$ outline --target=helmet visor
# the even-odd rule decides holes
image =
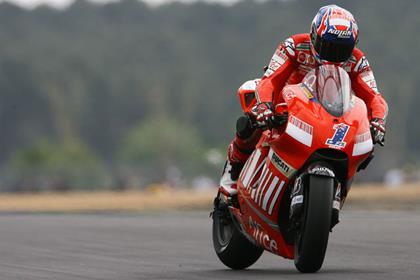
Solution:
[[[336,41],[328,41],[317,35],[313,43],[315,51],[317,52],[322,60],[325,60],[330,62],[337,63],[343,62],[349,59],[352,53],[354,48],[354,44]]]

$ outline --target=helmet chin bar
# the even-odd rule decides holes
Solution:
[[[310,49],[313,56],[318,64],[323,65],[330,65],[343,66],[348,60],[351,56],[351,53],[350,55],[346,60],[338,62],[335,62],[324,59],[322,59],[320,55],[315,49],[311,39],[310,44]]]

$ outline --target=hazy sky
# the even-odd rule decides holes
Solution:
[[[8,2],[14,3],[20,6],[27,8],[33,8],[41,4],[47,4],[56,8],[64,8],[71,4],[75,0],[6,0]],[[176,1],[187,2],[201,1],[212,2],[216,2],[230,4],[240,0],[141,0],[147,3],[153,5],[158,5],[163,3]],[[88,0],[90,1],[99,3],[116,2],[120,0]],[[0,0],[0,2],[4,2],[4,0]]]

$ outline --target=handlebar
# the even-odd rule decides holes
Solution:
[[[268,119],[268,121],[266,125],[262,125],[256,122],[251,116],[247,115],[251,123],[252,128],[257,129],[263,129],[263,130],[276,128],[280,127],[286,123],[287,123],[288,119],[288,112],[285,112],[281,114],[274,114],[272,118]]]

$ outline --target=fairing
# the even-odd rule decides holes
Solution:
[[[283,197],[290,194],[290,189],[296,175],[301,173],[308,159],[317,151],[321,149],[331,149],[340,151],[346,154],[348,158],[348,164],[347,179],[350,180],[356,172],[357,168],[368,156],[373,147],[370,135],[367,109],[363,101],[344,90],[340,93],[341,97],[329,98],[313,90],[309,90],[307,85],[299,84],[285,87],[282,93],[287,105],[289,114],[287,126],[264,132],[256,149],[245,164],[238,181],[239,201],[240,209],[231,209],[240,221],[248,236],[259,245],[269,251],[290,259],[294,258],[294,247],[287,235],[279,226],[285,218],[284,213],[278,213],[288,208],[284,206]],[[339,101],[342,114],[336,116],[325,108],[325,101]]]

